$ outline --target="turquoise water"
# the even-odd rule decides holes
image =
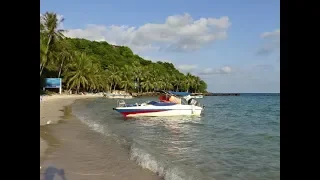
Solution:
[[[128,149],[128,153],[131,160],[167,179],[205,179],[228,180],[238,179],[259,180],[280,179],[280,94],[244,94],[240,96],[221,96],[207,97],[200,99],[201,103],[206,105],[206,109],[202,117],[164,117],[150,118],[144,117],[126,120],[119,114],[111,109],[116,105],[116,100],[106,99],[102,98],[94,100],[79,100],[73,106],[73,113],[86,124],[94,130],[105,135],[105,138],[111,138]],[[138,98],[130,100],[125,100],[129,103],[136,102],[141,102],[156,98]]]

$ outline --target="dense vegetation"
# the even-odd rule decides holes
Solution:
[[[122,90],[134,92],[150,92],[156,89],[196,92],[202,92],[206,91],[207,86],[205,82],[198,77],[188,73],[186,75],[178,71],[172,63],[164,62],[154,62],[144,59],[133,53],[130,48],[123,46],[115,46],[111,45],[106,42],[102,42],[90,41],[85,39],[67,38],[63,36],[64,30],[58,28],[59,24],[62,23],[63,19],[58,19],[56,14],[47,12],[40,17],[40,83],[44,78],[53,77],[58,77],[62,78],[63,84],[63,88],[68,90],[85,91],[103,91]]]

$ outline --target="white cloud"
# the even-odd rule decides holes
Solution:
[[[225,66],[223,67],[222,67],[219,69],[206,68],[203,72],[197,73],[200,75],[206,75],[221,74],[228,74],[232,72],[232,68],[229,66]]]
[[[220,71],[220,72],[225,73],[231,73],[232,70],[231,67],[227,66],[225,66],[221,68]]]
[[[138,27],[123,26],[113,25],[109,26],[99,25],[87,25],[85,29],[69,29],[65,35],[69,37],[75,37],[93,40],[106,41],[112,44],[130,46],[135,52],[139,52],[147,50],[157,50],[180,51],[192,51],[200,49],[200,48],[217,40],[222,40],[227,38],[227,31],[231,24],[229,18],[225,16],[218,18],[202,18],[195,20],[187,13],[183,15],[168,16],[164,23],[160,24],[152,23],[148,23]]]
[[[196,69],[198,65],[190,64],[187,64],[183,65],[178,65],[176,66],[178,70],[180,70],[184,72],[190,72]]]
[[[280,29],[277,29],[271,32],[265,32],[261,34],[261,38],[263,38],[265,42],[264,41],[264,45],[257,50],[257,55],[268,55],[280,49]]]
[[[262,33],[261,37],[265,39],[268,38],[279,38],[280,36],[280,29],[276,29],[275,31],[270,32],[266,32]]]

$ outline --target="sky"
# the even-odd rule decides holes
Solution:
[[[61,27],[67,30],[65,36],[82,38],[99,41],[106,41],[111,44],[128,46],[137,54],[146,59],[154,61],[164,61],[173,63],[179,70],[185,73],[189,72],[200,77],[208,83],[208,91],[220,93],[276,93],[280,92],[280,0],[170,0],[154,1],[142,0],[40,0],[40,13],[54,12],[65,18]]]

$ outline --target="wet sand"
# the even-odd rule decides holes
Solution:
[[[64,112],[64,107],[72,104],[76,99],[89,98],[95,98],[98,96],[92,96],[88,95],[84,96],[76,95],[57,95],[53,96],[44,96],[41,102],[40,103],[40,127],[46,125],[50,124],[54,124],[61,120],[61,116],[63,116]],[[48,147],[48,143],[40,136],[40,160],[44,155],[44,153]]]
[[[71,113],[71,109],[70,105],[77,99],[84,98],[89,98],[84,96],[74,96],[76,97],[57,98],[53,98],[45,100],[41,103],[40,120],[40,179],[47,180],[65,179],[72,180],[103,180],[107,179],[124,180],[128,179],[137,180],[143,180],[162,179],[150,171],[142,168],[129,159],[128,150],[116,143],[111,139],[91,130]],[[49,121],[49,125],[45,124]]]

